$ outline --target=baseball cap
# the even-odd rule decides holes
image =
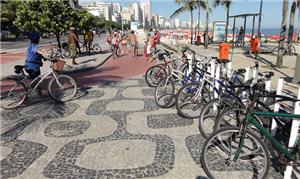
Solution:
[[[31,40],[36,40],[40,39],[40,36],[38,32],[29,32],[28,34],[28,38]]]

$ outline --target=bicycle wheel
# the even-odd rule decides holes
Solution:
[[[151,67],[146,71],[145,76],[145,80],[149,86],[150,87],[156,87],[161,80],[167,76],[165,75],[167,75],[165,70],[162,66],[161,64],[157,65]]]
[[[207,138],[214,130],[215,122],[218,117],[226,107],[230,106],[230,102],[226,100],[219,101],[221,100],[217,99],[214,99],[210,101],[209,101],[201,111],[199,116],[199,120],[198,127],[201,134],[204,138]]]
[[[54,77],[49,81],[48,88],[48,92],[49,94],[55,101],[62,102],[70,101],[75,95],[77,91],[77,85],[73,78],[69,77],[71,76],[63,75],[59,75],[58,74],[57,79]]]
[[[226,178],[236,179],[244,178],[242,179],[264,178],[266,177],[270,168],[270,161],[269,152],[265,144],[254,134],[250,131],[247,131],[244,140],[240,154],[237,160],[234,160],[235,152],[237,151],[240,140],[242,136],[239,127],[226,127],[214,132],[205,142],[202,149],[201,158],[202,167],[209,178],[213,178],[217,179]]]
[[[275,47],[272,51],[273,56],[274,55],[277,55],[279,50],[279,47]]]
[[[205,87],[203,87],[202,91],[200,91],[201,83],[191,83],[182,87],[177,93],[175,102],[177,111],[179,115],[185,118],[189,118],[191,119],[198,118],[200,115],[201,109],[207,102],[211,100],[211,95],[209,90]]]
[[[175,82],[170,78],[164,78],[163,81],[162,79],[156,88],[155,91],[155,100],[157,105],[162,108],[166,108],[170,107],[174,104],[175,86]]]
[[[93,46],[93,52],[98,53],[100,53],[102,51],[101,47],[97,44]]]
[[[67,59],[71,58],[71,54],[72,55],[70,50],[68,49],[63,49],[62,53],[62,57],[65,59]]]
[[[295,55],[296,51],[295,47],[293,45],[289,45],[291,46],[288,46],[288,50],[286,51],[288,51],[288,55],[292,56]]]
[[[15,79],[9,78],[5,78],[7,79],[2,79],[0,82],[0,88],[1,92],[0,96],[1,102],[1,107],[5,109],[11,109],[16,108],[23,104],[27,97],[27,89],[25,85],[21,82],[19,82]]]

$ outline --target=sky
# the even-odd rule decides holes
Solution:
[[[262,28],[280,28],[281,21],[282,7],[282,0],[263,0],[263,7]],[[230,15],[234,15],[246,13],[259,13],[260,0],[233,0],[232,6],[230,10]],[[181,6],[177,4],[176,5],[175,0],[151,0],[152,7],[151,8],[151,14],[159,14],[167,18],[169,18],[172,13]],[[210,16],[209,23],[212,23],[214,21],[226,21],[226,11],[224,7],[219,7],[212,9]],[[94,2],[117,2],[121,3],[125,6],[132,2],[139,2],[139,0],[79,0],[79,3]],[[175,18],[187,21],[191,19],[189,13],[184,13]],[[205,11],[201,11],[201,24],[204,25],[205,21]],[[242,18],[236,19],[236,26],[241,26],[244,22]],[[252,26],[252,19],[250,16],[247,20],[247,24],[248,28]],[[296,14],[295,23],[297,26],[298,18],[298,12]],[[194,19],[197,19],[198,15],[198,11],[194,13]],[[292,0],[289,0],[289,9],[292,3]],[[257,27],[258,18],[257,17],[255,26]],[[229,24],[233,25],[233,20],[231,20]],[[213,0],[209,0],[210,3]]]

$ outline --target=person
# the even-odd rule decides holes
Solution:
[[[125,53],[123,54],[127,53],[127,49],[126,46],[127,42],[126,35],[122,35],[121,40],[122,49],[122,53]]]
[[[75,60],[75,59],[77,55],[77,51],[76,44],[79,43],[79,39],[77,37],[75,33],[75,28],[73,27],[71,27],[70,30],[68,37],[68,41],[70,48],[71,52],[72,62],[73,65],[77,65],[76,61]]]
[[[35,32],[32,32],[28,34],[29,40],[30,38],[30,42],[28,45],[25,62],[24,68],[25,70],[29,75],[31,79],[35,79],[36,78],[41,74],[40,69],[40,68],[43,64],[42,61],[42,57],[47,55],[46,53],[41,50],[40,49],[38,45],[39,43],[40,37],[39,33]],[[41,96],[43,95],[41,89],[42,88],[37,87],[37,93]],[[32,83],[33,87],[37,82],[33,84]]]
[[[91,46],[94,36],[93,32],[89,30],[86,30],[84,34],[84,41],[85,43],[86,49],[90,54],[91,48]]]
[[[112,37],[113,37],[113,33],[111,32],[109,32],[107,36],[107,40],[106,38],[108,45],[111,45]]]
[[[198,33],[196,40],[196,44],[199,45],[200,45],[201,41],[201,38],[199,34]]]
[[[131,32],[128,36],[127,40],[129,41],[131,48],[131,53],[133,53],[133,57],[134,57],[138,55],[137,42],[137,36],[136,36],[134,31],[131,31]]]
[[[42,57],[47,55],[46,54],[46,53],[41,50],[40,50],[38,45],[39,43],[40,37],[39,33],[35,32],[32,32],[28,34],[29,40],[30,38],[30,44],[29,42],[26,55],[25,66],[25,71],[29,74],[30,78],[34,79],[40,75],[41,74],[40,69],[40,68],[43,64],[42,61]]]
[[[156,34],[157,44],[160,44],[160,41],[161,35],[159,31],[156,31]]]
[[[241,25],[240,30],[238,36],[238,45],[241,46],[242,46],[243,42],[244,34],[244,30],[242,26]]]
[[[117,50],[118,52],[119,48],[119,36],[117,32],[115,32],[114,31],[113,36],[111,40],[111,44],[112,48]]]
[[[79,54],[81,54],[82,53],[80,48],[79,41],[77,41],[76,44],[76,46],[78,50]],[[75,28],[74,33],[76,36],[78,40],[79,38],[78,33],[77,32]]]

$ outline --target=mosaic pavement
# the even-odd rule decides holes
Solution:
[[[120,82],[103,82],[89,88],[79,90],[74,101],[64,104],[58,104],[48,99],[14,110],[4,110],[0,112],[2,124],[8,126],[5,132],[1,134],[1,178],[9,178],[13,177],[20,178],[142,178],[147,177],[154,178],[206,178],[200,162],[201,149],[204,141],[197,128],[199,122],[189,119],[185,119],[178,116],[175,109],[158,109],[153,98],[154,89],[148,88],[144,80],[140,77]],[[281,178],[280,174],[272,170],[269,178]]]

